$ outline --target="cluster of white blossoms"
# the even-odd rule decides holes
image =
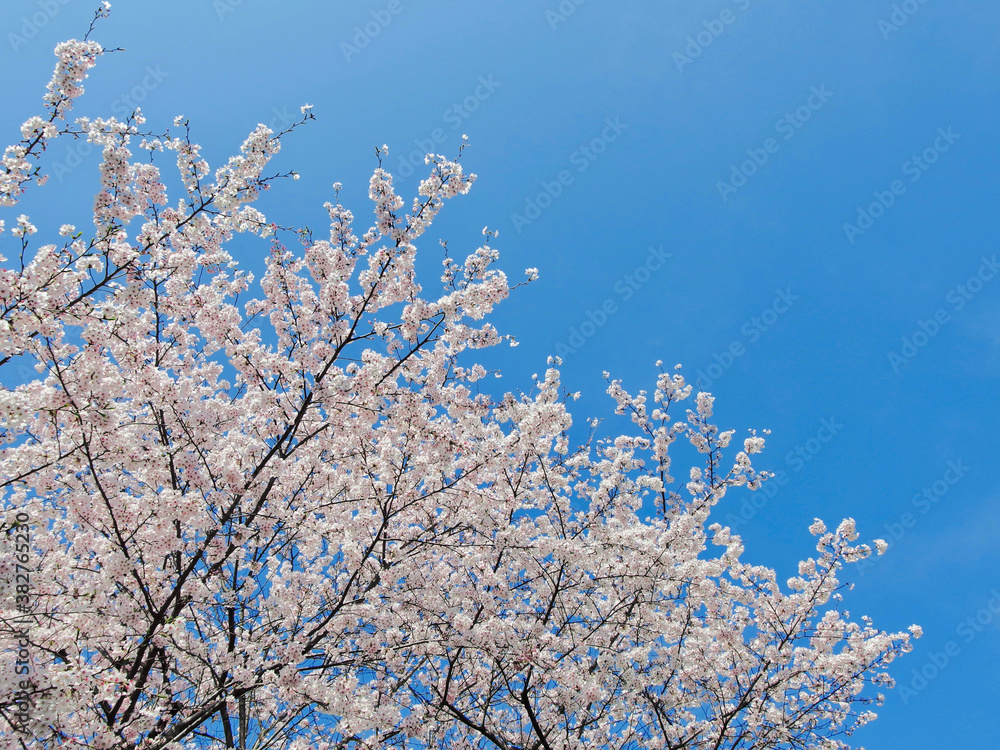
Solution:
[[[847,734],[872,719],[890,664],[921,631],[884,632],[839,610],[844,566],[872,554],[849,518],[832,531],[815,521],[816,551],[784,585],[773,570],[745,562],[741,537],[711,519],[726,492],[754,490],[769,477],[750,462],[765,446],[754,432],[733,456],[733,433],[713,424],[713,396],[695,392],[678,368],[659,374],[653,394],[630,392],[609,377],[607,392],[629,426],[625,434],[577,439],[555,357],[527,394],[492,397],[480,389],[487,370],[471,356],[504,339],[486,318],[511,293],[491,233],[461,261],[444,257],[443,289],[428,296],[417,279],[417,245],[446,200],[469,191],[475,176],[436,154],[409,212],[381,165],[371,178],[372,224],[357,231],[335,184],[327,239],[277,225],[252,205],[273,178],[263,177],[284,136],[259,125],[214,176],[197,145],[184,136],[152,136],[139,112],[127,119],[79,119],[77,129],[102,148],[91,230],[66,224],[50,234],[19,215],[11,230],[26,258],[24,270],[0,267],[0,524],[9,529],[22,512],[31,519],[31,597],[18,600],[10,566],[0,568],[0,649],[15,652],[27,616],[30,677],[16,674],[13,657],[0,662],[0,690],[24,693],[32,711],[23,727],[0,711],[0,747],[178,749],[247,746],[258,740],[278,749],[411,747],[596,748],[849,747]],[[31,118],[4,159],[0,204],[13,206],[36,170],[34,163],[102,49],[93,42],[60,44],[46,118]],[[268,257],[260,283],[241,270],[228,250],[235,235]],[[176,162],[183,196],[171,204],[157,164],[164,151]],[[7,374],[28,361],[39,374],[17,384]],[[691,459],[675,480],[671,462]],[[285,237],[305,246],[299,254],[284,246]]]
[[[95,42],[70,40],[56,46],[55,51],[58,61],[53,77],[47,87],[48,92],[45,96],[45,102],[56,117],[62,119],[71,107],[72,100],[83,94],[82,81],[88,76],[88,71],[96,65],[97,59],[103,52],[102,46]]]
[[[29,118],[21,126],[22,141],[6,148],[0,161],[0,206],[12,206],[16,204],[29,181],[38,177],[37,160],[60,131],[55,122],[63,120],[71,109],[73,100],[83,93],[82,83],[102,52],[101,46],[94,42],[71,40],[60,44],[55,49],[58,62],[44,99],[48,110],[47,116],[37,115]]]
[[[17,226],[11,230],[11,234],[16,237],[23,237],[37,233],[37,228],[30,221],[26,215],[22,214],[17,217]]]

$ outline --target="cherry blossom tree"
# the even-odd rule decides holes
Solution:
[[[354,216],[334,195],[325,238],[270,222],[252,203],[280,174],[266,173],[284,135],[258,125],[229,162],[212,172],[181,119],[161,135],[146,131],[141,111],[126,119],[66,119],[103,47],[87,38],[60,44],[43,114],[25,122],[0,171],[0,205],[10,207],[44,182],[44,152],[57,138],[85,138],[103,150],[91,228],[37,229],[23,213],[1,235],[0,306],[0,486],[3,490],[0,578],[0,739],[4,748],[532,748],[847,748],[850,732],[874,718],[889,662],[909,648],[909,633],[886,633],[841,611],[842,568],[871,554],[848,518],[832,531],[815,521],[816,551],[786,583],[767,568],[744,562],[741,539],[709,517],[727,491],[756,490],[768,475],[750,464],[765,442],[754,433],[730,451],[734,433],[714,426],[712,395],[692,392],[679,370],[660,370],[652,395],[608,381],[617,414],[632,418],[628,434],[600,439],[597,422],[579,447],[570,446],[571,419],[555,358],[527,393],[490,396],[474,351],[508,341],[485,319],[513,288],[497,265],[493,232],[461,262],[444,252],[440,291],[425,292],[416,275],[417,245],[446,200],[469,191],[474,179],[457,161],[434,155],[412,203],[397,194],[381,162],[369,182],[375,222],[357,237]],[[237,234],[269,253],[259,284],[225,249]],[[163,158],[176,161],[180,200],[168,201]],[[695,465],[675,480],[670,458],[688,451]],[[18,385],[11,370],[38,372]],[[307,105],[292,130],[313,117]]]

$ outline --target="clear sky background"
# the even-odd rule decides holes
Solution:
[[[504,371],[496,389],[527,389],[549,354],[564,354],[564,383],[583,397],[572,406],[578,422],[613,411],[600,373],[606,369],[632,389],[653,388],[656,360],[679,364],[714,395],[722,428],[773,430],[758,465],[780,473],[769,495],[731,495],[718,509],[745,539],[745,560],[776,566],[782,579],[814,548],[806,528],[817,515],[831,524],[853,515],[863,538],[886,537],[892,547],[864,570],[852,569],[848,609],[891,631],[919,622],[926,634],[894,669],[899,681],[875,723],[855,736],[867,748],[996,747],[1000,733],[1000,512],[997,472],[1000,366],[1000,273],[997,238],[1000,5],[993,0],[879,0],[850,4],[804,0],[505,2],[385,0],[337,3],[249,0],[118,1],[93,38],[126,51],[102,58],[76,113],[123,115],[139,102],[154,130],[185,114],[213,167],[224,161],[259,121],[283,128],[308,101],[318,119],[287,139],[276,166],[301,172],[300,181],[279,183],[259,205],[274,220],[324,231],[332,182],[344,183],[343,200],[362,220],[370,216],[367,189],[377,145],[389,144],[388,166],[405,196],[413,197],[421,171],[406,160],[427,150],[454,156],[464,132],[472,140],[462,162],[480,177],[469,195],[449,202],[423,244],[429,270],[437,269],[439,237],[460,257],[480,244],[483,225],[500,230],[501,265],[515,281],[531,266],[542,276],[501,307],[493,322],[522,345],[488,352],[482,361]],[[56,41],[83,35],[96,4],[82,0],[8,0],[0,6],[0,141],[15,142],[19,124],[39,109]],[[6,218],[25,210],[51,235],[64,221],[86,226],[98,161],[60,140],[48,155],[51,183]],[[235,251],[249,268],[260,268],[267,243],[241,240]]]

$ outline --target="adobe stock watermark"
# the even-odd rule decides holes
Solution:
[[[848,241],[853,245],[859,236],[863,236],[886,211],[895,204],[897,198],[906,192],[907,184],[902,180],[898,179],[891,182],[886,190],[873,192],[875,200],[866,206],[857,206],[857,219],[854,223],[846,222],[843,227]],[[932,144],[903,163],[902,168],[903,175],[908,176],[911,184],[917,182],[923,175],[961,136],[952,132],[952,127],[938,128],[937,135]]]
[[[785,468],[775,471],[773,476],[765,481],[759,489],[746,494],[742,497],[738,514],[729,513],[724,520],[731,530],[736,530],[750,521],[774,499],[791,480],[791,476],[801,472],[845,426],[837,421],[835,417],[821,419],[820,425],[815,434],[786,453],[784,460]]]
[[[280,132],[286,129],[300,120],[302,116],[301,108],[297,108],[290,110],[284,106],[279,109],[276,107],[271,109],[271,116],[266,124],[269,129],[275,132]]]
[[[948,307],[941,306],[926,320],[918,320],[914,331],[910,335],[902,337],[900,349],[886,353],[894,373],[899,373],[902,368],[910,363],[952,319]],[[995,253],[990,259],[982,255],[979,269],[963,282],[952,287],[945,295],[945,301],[954,312],[961,311],[986,284],[995,277],[1000,269],[1000,264]]]
[[[947,461],[945,470],[939,477],[912,496],[910,503],[917,513],[907,511],[899,515],[895,521],[883,524],[887,540],[890,546],[898,542],[906,536],[908,530],[916,526],[920,516],[927,514],[971,471],[971,467],[964,464],[962,459]],[[856,570],[862,576],[867,569],[876,565],[879,558],[869,557],[856,562]]]
[[[565,169],[558,172],[553,180],[540,182],[541,191],[533,197],[525,198],[525,207],[522,213],[511,213],[510,218],[518,234],[522,233],[524,227],[531,224],[563,193],[564,189],[574,182],[575,176],[570,170]],[[604,127],[599,135],[573,151],[569,157],[570,165],[575,166],[578,173],[584,173],[607,149],[609,144],[615,142],[628,127],[617,117],[606,118]]]
[[[36,685],[30,628],[38,622],[33,614],[33,587],[30,575],[38,570],[37,561],[33,560],[31,541],[31,517],[22,510],[16,514],[14,523],[10,529],[13,533],[15,545],[12,565],[6,560],[1,564],[14,574],[13,598],[16,603],[18,617],[8,621],[13,625],[13,653],[15,657],[13,673],[16,681],[12,686],[16,688],[9,702],[5,717],[17,734],[27,735],[32,705],[31,694]]]
[[[776,122],[774,128],[778,135],[782,135],[782,142],[774,137],[766,138],[759,148],[746,149],[746,153],[749,158],[743,161],[739,165],[731,164],[730,179],[717,181],[716,186],[722,200],[727,201],[730,194],[734,194],[742,187],[746,185],[748,180],[767,164],[771,156],[777,153],[783,142],[790,140],[812,117],[814,113],[820,110],[833,95],[823,84],[811,87],[811,93],[802,104],[786,114]]]
[[[703,29],[686,38],[687,44],[682,52],[674,51],[672,58],[679,72],[681,72],[699,58],[709,46],[724,33],[727,27],[736,21],[737,15],[732,9],[726,8],[721,11],[717,18],[703,21]],[[746,11],[750,6],[752,0],[732,0],[738,11]]]
[[[170,75],[162,70],[158,64],[155,68],[148,65],[145,69],[145,74],[139,83],[112,101],[111,108],[113,113],[123,118],[130,116],[141,103]]]
[[[38,10],[29,15],[21,16],[21,25],[18,29],[20,33],[8,32],[7,36],[12,49],[15,53],[38,35],[41,30],[59,13],[62,7],[68,4],[71,0],[39,0],[36,4]]]
[[[550,29],[555,30],[559,24],[565,22],[570,16],[574,14],[579,6],[583,4],[587,0],[562,0],[555,9],[550,9],[546,11],[545,17],[550,26]]]
[[[483,103],[487,101],[502,84],[494,79],[492,73],[485,76],[479,75],[473,91],[459,102],[455,102],[443,112],[442,119],[453,131],[460,127]],[[413,174],[416,168],[424,165],[426,154],[434,152],[436,146],[445,142],[447,138],[446,132],[442,127],[433,129],[427,138],[414,140],[415,148],[400,158],[394,176],[399,178],[399,183]]]
[[[756,343],[764,333],[777,323],[778,319],[792,307],[799,297],[789,288],[776,290],[776,296],[768,306],[741,326],[740,332],[746,340],[746,345],[742,339],[734,339],[721,351],[716,351],[713,355],[714,362],[708,365],[704,370],[700,369],[696,372],[696,381],[700,390],[709,390],[714,382],[718,381],[733,364],[748,351],[747,346]]]
[[[225,16],[235,11],[235,9],[243,4],[244,0],[213,0],[212,6],[216,13],[218,19],[221,21],[225,20]]]
[[[990,599],[972,615],[966,617],[954,627],[955,637],[948,641],[941,650],[930,653],[921,667],[912,669],[909,678],[905,680],[897,680],[897,685],[900,689],[899,694],[905,705],[922,691],[962,653],[963,647],[973,642],[987,627],[991,626],[1000,614],[1000,591],[994,588],[989,591]]]
[[[928,0],[903,0],[903,2],[893,5],[891,14],[885,19],[880,19],[877,25],[884,41],[888,40],[893,33],[897,32],[905,25],[909,22],[910,18],[914,15],[926,4]]]
[[[606,325],[611,317],[620,311],[619,302],[626,302],[659,271],[672,256],[672,253],[664,251],[662,246],[649,247],[645,260],[614,283],[612,289],[618,297],[606,297],[596,310],[588,309],[585,314],[585,320],[570,328],[567,340],[558,342],[555,347],[555,354],[563,359],[577,352]]]
[[[122,119],[128,118],[169,75],[158,65],[154,67],[146,66],[144,75],[138,83],[130,89],[112,100],[110,107],[113,113]],[[59,182],[83,163],[84,158],[91,154],[97,148],[87,140],[78,140],[66,149],[60,160],[54,163],[52,167],[52,173]]]
[[[402,0],[390,0],[384,8],[371,11],[371,20],[354,27],[351,42],[340,42],[340,49],[348,63],[364,49],[390,25],[395,17],[404,10]]]

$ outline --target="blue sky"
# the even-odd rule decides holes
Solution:
[[[848,609],[894,631],[919,622],[927,634],[894,670],[900,681],[874,723],[855,738],[870,748],[994,746],[1000,726],[1000,504],[996,476],[1000,370],[1000,269],[994,223],[1000,153],[996,148],[1000,6],[987,0],[881,0],[848,6],[811,0],[728,0],[651,3],[387,1],[339,3],[173,0],[168,3],[118,2],[94,38],[127,50],[104,58],[89,80],[79,114],[123,114],[139,101],[153,128],[185,114],[213,166],[225,159],[259,121],[282,127],[308,101],[318,119],[288,139],[277,165],[303,175],[270,191],[260,206],[280,222],[322,228],[333,181],[344,183],[344,202],[362,217],[376,145],[389,144],[388,165],[405,195],[417,189],[406,158],[427,148],[453,156],[464,132],[472,142],[462,161],[480,177],[470,194],[447,204],[424,246],[431,256],[440,236],[457,252],[477,246],[483,225],[500,230],[501,265],[513,279],[535,266],[542,277],[500,308],[493,322],[522,343],[483,356],[505,374],[498,387],[526,390],[549,354],[564,353],[564,383],[583,397],[572,407],[578,420],[611,413],[601,374],[606,369],[634,390],[653,387],[656,360],[678,364],[717,396],[717,417],[724,428],[773,430],[759,466],[784,474],[770,497],[732,495],[719,509],[738,520],[750,560],[776,566],[784,578],[812,548],[806,528],[816,515],[831,523],[853,515],[864,538],[886,537],[892,548],[865,570],[855,570]],[[16,140],[18,124],[38,110],[56,41],[83,34],[95,4],[78,0],[7,0],[0,9],[4,143]],[[86,222],[97,162],[59,141],[48,156],[64,168],[26,209],[39,226]],[[248,244],[243,262],[256,268],[267,249]]]

